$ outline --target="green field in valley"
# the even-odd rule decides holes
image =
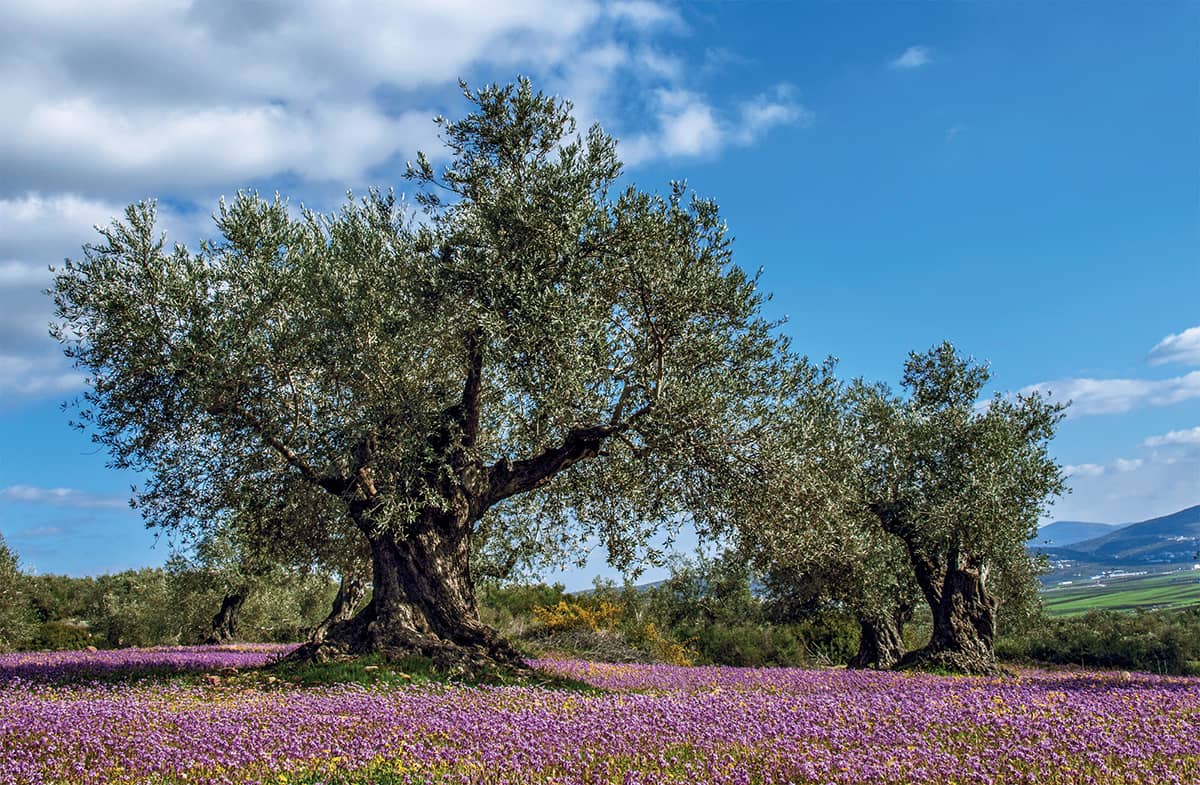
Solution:
[[[1081,614],[1091,610],[1125,610],[1191,607],[1200,605],[1200,571],[1186,569],[1178,572],[1119,577],[1109,577],[1093,580],[1079,580],[1069,585],[1051,587],[1044,590],[1042,596],[1046,612],[1052,616],[1067,616]]]

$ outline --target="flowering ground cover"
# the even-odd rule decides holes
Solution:
[[[1114,673],[1028,672],[1003,680],[860,672],[613,665],[568,661],[536,661],[538,667],[595,684],[598,692],[575,692],[526,687],[350,685],[304,688],[228,680],[216,685],[175,682],[60,684],[28,679],[28,671],[0,686],[0,783],[253,783],[290,784],[443,783],[886,783],[890,784],[1001,783],[1117,785],[1200,782],[1200,680]],[[196,649],[197,662],[211,662],[214,652]]]
[[[237,644],[214,646],[181,646],[82,651],[0,653],[0,684],[16,680],[46,683],[133,678],[259,668],[295,650],[296,645],[264,644]]]

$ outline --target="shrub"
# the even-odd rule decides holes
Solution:
[[[620,619],[622,608],[616,603],[602,599],[595,603],[594,607],[587,607],[575,602],[560,601],[553,606],[534,606],[533,617],[544,629],[553,632],[585,629],[594,632],[612,629]]]
[[[7,546],[4,540],[0,536],[0,652],[20,648],[27,644],[33,632],[33,611],[28,598],[23,577],[20,572],[17,557]]]
[[[1039,625],[1030,625],[1024,632],[1004,636],[997,642],[997,655],[1008,660],[1139,670],[1165,674],[1197,675],[1196,661],[1200,660],[1200,608],[1178,611],[1141,611],[1133,613],[1109,610],[1092,612],[1080,617],[1046,619]]]
[[[61,619],[44,623],[38,626],[33,639],[32,644],[35,649],[50,650],[80,650],[92,644],[93,640],[87,624],[81,620]]]

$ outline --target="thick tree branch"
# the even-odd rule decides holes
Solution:
[[[434,452],[462,468],[464,460],[477,443],[479,435],[481,410],[483,355],[483,340],[481,331],[475,327],[464,339],[467,357],[467,368],[461,398],[442,410],[438,427],[429,439]]]
[[[483,352],[481,330],[475,329],[467,336],[466,343],[468,362],[468,369],[461,402],[461,418],[463,433],[463,445],[465,449],[472,449],[478,441],[481,410]]]
[[[488,470],[488,488],[484,498],[480,500],[481,511],[508,497],[540,487],[555,475],[578,462],[598,455],[605,440],[629,427],[626,423],[572,429],[561,444],[548,449],[536,456],[518,461],[507,459],[499,461]]]

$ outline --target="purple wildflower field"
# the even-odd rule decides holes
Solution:
[[[344,783],[772,783],[937,785],[988,783],[1141,785],[1200,782],[1200,680],[1137,674],[1029,671],[1002,680],[832,670],[752,669],[623,665],[551,660],[533,661],[541,669],[590,682],[603,690],[590,694],[525,687],[390,686],[270,687],[226,682],[198,685],[177,681],[55,684],[53,677],[67,669],[159,662],[181,671],[256,666],[286,650],[277,647],[209,648],[0,656],[0,783],[321,784]]]

